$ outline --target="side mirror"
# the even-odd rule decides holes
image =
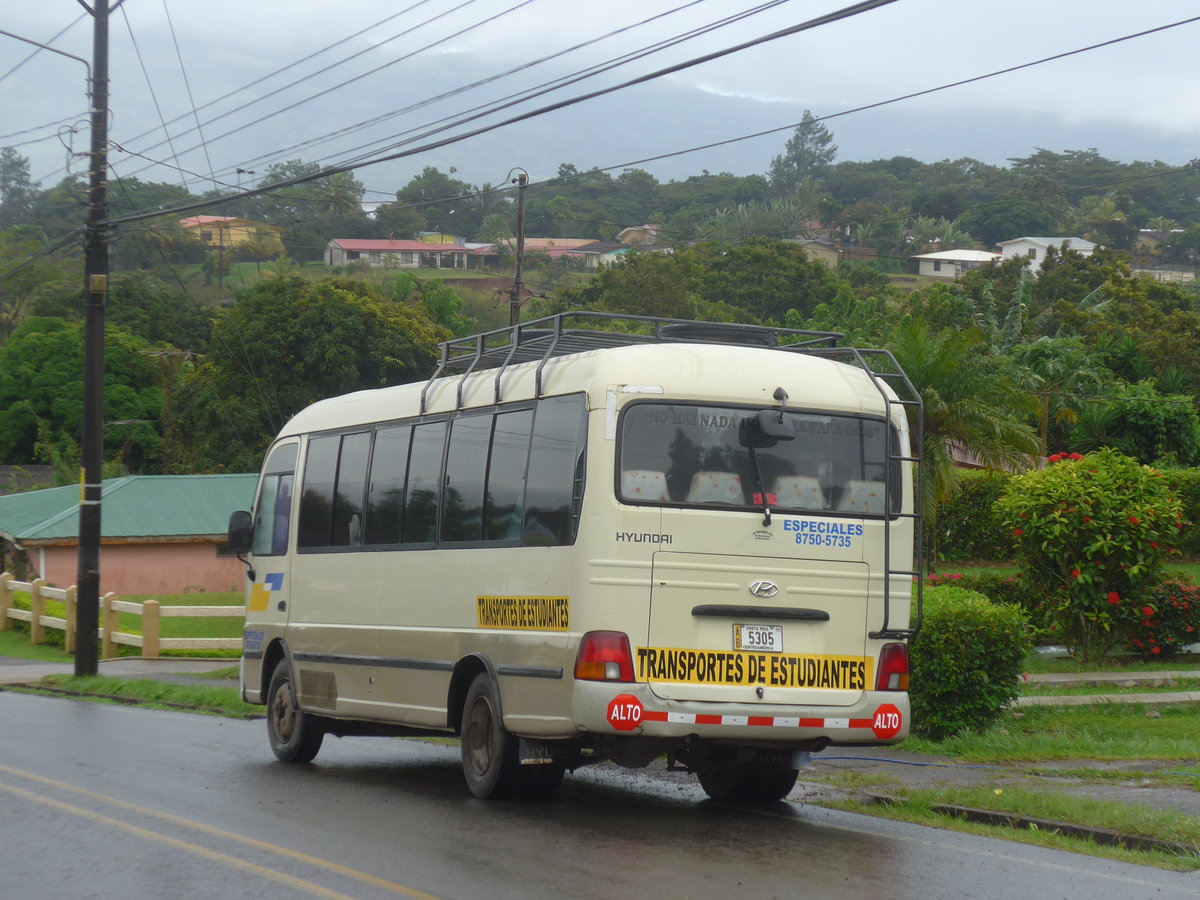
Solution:
[[[243,510],[232,512],[229,520],[228,531],[228,541],[231,551],[240,556],[250,551],[252,547],[253,531],[253,520],[250,513]]]

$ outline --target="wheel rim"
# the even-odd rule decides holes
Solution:
[[[279,684],[272,700],[271,711],[273,728],[280,741],[285,743],[291,738],[295,723],[295,711],[291,702],[290,685],[286,680]]]
[[[467,754],[472,768],[477,775],[481,776],[487,773],[491,767],[497,753],[495,730],[491,706],[484,697],[478,697],[470,709],[467,724]]]

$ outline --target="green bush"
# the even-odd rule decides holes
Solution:
[[[910,696],[914,732],[938,741],[967,729],[979,731],[987,727],[1017,694],[1023,660],[1030,649],[1027,620],[1017,606],[994,603],[980,593],[952,585],[927,587],[922,629],[910,645]]]
[[[1009,531],[1003,528],[994,507],[1012,476],[1006,473],[982,470],[961,472],[959,476],[959,489],[953,497],[939,504],[934,534],[926,533],[925,539],[928,552],[945,561],[981,560],[997,561],[1011,558],[1013,546]]]
[[[1010,575],[993,572],[982,572],[977,574],[942,573],[928,576],[925,583],[929,586],[952,585],[982,594],[993,602],[1016,606],[1022,611],[1035,634],[1035,642],[1040,633],[1052,640],[1057,639],[1052,635],[1051,622],[1046,615],[1047,606],[1044,602],[1044,593],[1025,579],[1020,574]]]
[[[1119,641],[1124,608],[1141,602],[1161,579],[1166,552],[1183,526],[1180,506],[1160,473],[1108,448],[1087,454],[1055,454],[1046,468],[1013,478],[997,505],[1003,524],[1017,540],[1017,558],[1025,580],[1044,597],[1045,620],[1055,627],[1073,653],[1086,662],[1103,655]]]
[[[1156,585],[1144,603],[1126,604],[1127,626],[1127,639],[1130,649],[1135,653],[1151,658],[1178,653],[1183,648],[1200,641],[1200,586],[1190,583],[1172,579]]]
[[[1162,474],[1171,490],[1181,503],[1183,516],[1183,528],[1179,530],[1174,546],[1182,555],[1193,556],[1200,554],[1200,468],[1163,468]]]

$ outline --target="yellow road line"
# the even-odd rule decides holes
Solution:
[[[56,780],[0,765],[0,771],[13,777],[28,780],[85,796],[103,803],[210,835],[273,853],[417,900],[442,900],[437,896],[316,857],[193,821],[133,804]],[[42,804],[92,820],[112,825],[128,832],[172,846],[334,900],[355,900],[350,897],[283,873],[190,843],[172,838],[104,815],[33,793],[11,785],[0,784],[0,789]]]

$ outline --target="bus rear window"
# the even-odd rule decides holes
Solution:
[[[872,515],[883,515],[889,430],[893,455],[900,455],[898,434],[880,419],[842,414],[785,411],[795,424],[795,438],[756,449],[757,471],[744,434],[759,409],[659,403],[639,403],[628,406],[621,419],[617,491],[624,502],[712,507],[761,507],[764,488],[768,505],[777,510]],[[900,510],[900,469],[892,462],[890,511]]]

